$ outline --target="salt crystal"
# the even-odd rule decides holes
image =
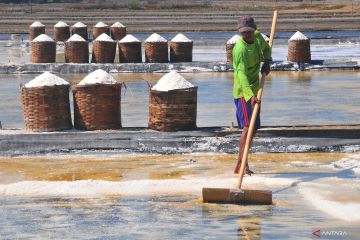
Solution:
[[[71,42],[78,41],[76,42],[83,41],[87,41],[79,35],[77,34],[75,34],[71,36],[67,41],[67,42]]]
[[[78,22],[72,26],[75,28],[82,28],[87,27],[84,23],[80,22]]]
[[[297,31],[289,40],[289,41],[298,40],[308,40],[308,39],[304,34],[299,31]]]
[[[240,39],[240,35],[236,34],[226,42],[228,43],[226,44],[234,44]]]
[[[158,34],[157,33],[153,33],[152,35],[145,40],[145,42],[167,42],[167,40]]]
[[[265,41],[269,41],[269,39],[265,34],[261,33],[261,35],[264,39]]]
[[[119,22],[114,23],[111,27],[113,27],[124,28],[125,26]]]
[[[53,26],[56,27],[67,27],[70,26],[66,23],[62,21],[60,21],[55,25]]]
[[[44,25],[40,22],[38,21],[36,21],[29,26],[31,27],[43,27],[46,25]]]
[[[98,23],[93,27],[108,27],[108,25],[102,22],[100,22]]]
[[[105,71],[101,69],[98,69],[91,73],[86,76],[79,84],[79,85],[83,85],[100,84],[116,84],[117,82],[110,74]]]
[[[188,38],[183,34],[180,33],[178,34],[170,41],[175,42],[191,42],[193,41]]]
[[[140,42],[139,40],[132,35],[130,34],[127,35],[118,42],[124,43],[129,42]]]
[[[49,72],[44,72],[44,73],[36,77],[24,86],[28,88],[37,87],[47,86],[64,85],[69,85],[69,83],[63,79]]]
[[[190,88],[194,87],[194,86],[178,73],[175,71],[170,71],[170,72],[163,76],[157,83],[157,84],[152,87],[152,90],[161,91],[166,91],[178,89],[183,89]]]
[[[114,42],[114,40],[108,35],[106,33],[102,33],[100,36],[95,39],[95,41],[101,41]]]
[[[34,39],[33,38],[33,42],[54,42],[54,40],[52,38],[45,34],[42,34],[38,36]]]

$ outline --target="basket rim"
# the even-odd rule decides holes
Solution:
[[[180,91],[197,90],[198,87],[196,86],[188,88],[176,89],[175,89],[167,91],[161,91],[155,90],[150,87],[149,86],[149,90],[152,92],[163,93],[175,92]]]

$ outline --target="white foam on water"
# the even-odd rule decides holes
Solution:
[[[71,36],[67,41],[67,42],[80,41],[85,41],[86,43],[86,40],[79,35],[77,34],[75,34]]]
[[[28,88],[37,87],[47,86],[64,85],[69,85],[69,83],[63,79],[49,72],[44,72],[44,73],[36,77],[24,86]]]
[[[34,39],[33,38],[33,42],[54,42],[54,40],[52,38],[45,34],[42,34],[38,36]]]
[[[85,24],[81,22],[78,22],[74,24],[73,27],[77,28],[81,28],[86,27],[88,26],[86,25]]]
[[[98,22],[94,27],[108,27],[108,25],[102,22]]]
[[[125,26],[119,22],[114,23],[111,27],[113,27],[124,28]]]
[[[352,154],[351,156],[343,158],[332,163],[326,166],[332,169],[339,170],[344,170],[349,169],[357,175],[360,175],[360,153],[356,154]]]
[[[289,41],[304,40],[308,40],[308,39],[304,34],[299,31],[297,31],[289,40]]]
[[[195,86],[189,82],[183,77],[178,73],[175,71],[170,71],[170,72],[163,76],[157,83],[157,84],[152,87],[153,90],[160,91],[166,91],[178,89],[182,89],[191,88]]]
[[[38,21],[36,21],[29,26],[31,27],[44,27],[45,25]]]
[[[41,196],[62,196],[79,197],[96,196],[100,197],[105,196],[137,196],[162,195],[166,196],[177,195],[192,195],[201,196],[202,187],[227,188],[236,188],[237,177],[229,178],[225,178],[213,177],[211,178],[174,179],[158,180],[135,180],[119,182],[99,180],[62,181],[23,181],[15,183],[5,184],[0,185],[0,196],[30,196],[34,197]],[[249,188],[254,184],[260,184],[268,187],[287,186],[291,185],[292,180],[283,178],[279,179],[274,179],[267,177],[253,176],[244,178],[244,182]]]
[[[105,71],[101,69],[98,69],[91,73],[86,76],[79,84],[79,85],[83,85],[100,84],[116,84],[117,82],[110,74]]]
[[[240,39],[240,35],[236,34],[226,42],[228,43],[226,44],[234,44]]]
[[[100,36],[95,39],[95,41],[103,41],[110,42],[114,42],[114,41],[110,36],[105,33],[102,33]]]
[[[188,38],[183,34],[180,33],[178,34],[170,41],[175,42],[191,42],[193,41]]]
[[[56,27],[68,27],[70,26],[66,23],[62,21],[59,21],[58,23],[53,26]]]
[[[137,38],[130,34],[128,34],[118,42],[121,42],[119,43],[134,42],[140,42]]]
[[[298,185],[300,194],[305,198],[305,200],[321,211],[336,218],[341,219],[345,221],[360,221],[360,203],[359,199],[355,199],[352,196],[358,195],[360,190],[359,189],[360,179],[350,179],[330,178],[326,178],[318,182],[302,183]],[[345,201],[336,199],[337,196],[347,196],[354,201]]]
[[[145,42],[167,42],[167,40],[160,35],[156,33],[154,33],[146,39]]]

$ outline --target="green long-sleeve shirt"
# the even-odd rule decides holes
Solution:
[[[271,49],[268,43],[264,39],[259,31],[255,31],[254,43],[250,44],[246,43],[241,37],[236,44],[233,49],[233,59],[234,77],[233,96],[235,99],[244,97],[247,102],[252,96],[256,96],[260,85],[259,75],[260,69],[260,65],[262,61],[267,60],[271,61]]]

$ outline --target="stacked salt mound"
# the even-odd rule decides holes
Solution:
[[[99,22],[93,27],[97,28],[104,27],[108,27],[108,25],[102,22]]]
[[[178,34],[170,41],[175,42],[191,42],[193,41],[188,38],[183,34],[180,33]]]
[[[192,62],[192,57],[193,41],[188,38],[184,35],[180,33],[179,32],[170,42],[170,62]]]
[[[81,22],[78,22],[74,24],[73,27],[76,28],[83,28],[88,26],[86,25],[85,24]]]
[[[236,34],[226,42],[228,43],[226,44],[236,44],[236,42],[240,39],[240,35]]]
[[[29,26],[31,27],[45,27],[45,25],[44,25],[40,22],[38,21],[36,21]]]
[[[35,22],[30,25],[29,34],[29,40],[31,41],[37,37],[38,36],[45,33],[45,24],[44,26],[41,22],[37,21]]]
[[[114,41],[110,36],[105,33],[102,33],[100,36],[95,39],[95,41],[101,41],[110,42],[114,42]]]
[[[83,85],[100,84],[116,84],[117,82],[110,74],[105,71],[101,69],[99,69],[87,75],[78,85]]]
[[[152,35],[145,40],[145,42],[167,42],[167,40],[160,35],[156,33],[153,33]]]
[[[118,42],[123,43],[136,42],[140,42],[139,40],[132,35],[130,34],[129,34]]]
[[[77,34],[73,34],[65,43],[65,62],[70,63],[88,63],[89,61],[89,56],[88,43],[84,38]]]
[[[44,73],[38,76],[25,85],[26,88],[40,87],[47,86],[66,85],[69,85],[69,83],[63,79],[49,72],[44,72]]]
[[[289,41],[304,40],[308,40],[308,39],[304,34],[299,31],[297,31],[289,40]]]
[[[79,35],[77,34],[75,34],[71,36],[67,41],[68,42],[77,42],[81,41],[79,42],[85,41],[86,43],[86,40]]]
[[[52,38],[45,34],[42,34],[38,36],[32,41],[35,42],[54,42],[54,40]]]
[[[299,31],[297,31],[288,41],[288,61],[295,62],[307,62],[311,61],[311,56],[310,39],[306,37],[306,36]]]
[[[183,77],[178,73],[175,71],[170,71],[170,72],[162,77],[157,83],[157,84],[152,87],[152,90],[161,91],[167,91],[179,89],[185,89],[194,87],[194,85],[189,82]]]
[[[113,27],[124,28],[125,26],[119,22],[114,23],[111,27]]]
[[[59,21],[58,23],[53,26],[56,27],[67,27],[70,26],[66,23],[62,21]]]

